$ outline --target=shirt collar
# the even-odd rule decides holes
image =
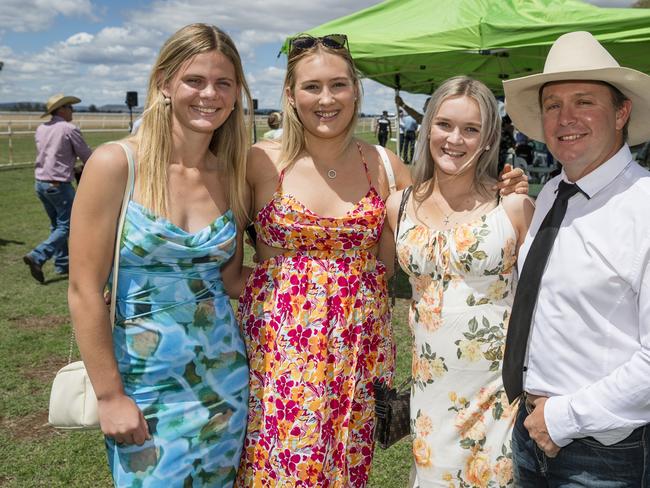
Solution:
[[[592,197],[606,186],[618,176],[628,165],[632,160],[632,155],[628,145],[624,143],[620,150],[614,156],[586,175],[575,182],[588,199]],[[562,173],[562,179],[567,182],[571,183],[567,178],[563,168]]]

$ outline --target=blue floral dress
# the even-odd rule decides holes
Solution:
[[[229,487],[233,484],[239,463],[245,433],[248,401],[248,370],[245,348],[229,299],[224,290],[219,268],[234,255],[236,244],[236,228],[231,210],[198,232],[190,234],[131,200],[128,207],[121,242],[116,321],[113,336],[114,350],[126,393],[133,398],[146,417],[152,438],[143,445],[120,446],[110,439],[106,440],[109,462],[115,485],[122,487]]]

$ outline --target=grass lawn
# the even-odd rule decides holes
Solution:
[[[111,482],[101,435],[97,432],[59,433],[47,425],[47,409],[50,383],[56,371],[66,363],[70,337],[70,323],[66,300],[67,279],[56,276],[50,263],[44,267],[46,283],[40,286],[31,276],[20,258],[47,235],[49,222],[33,190],[33,172],[31,168],[0,171],[0,207],[3,211],[0,223],[0,349],[0,486],[8,488],[49,487],[110,487]],[[370,485],[379,488],[406,487],[410,462],[410,446],[407,440],[386,451],[377,450]],[[410,366],[410,334],[406,323],[407,299],[401,298],[397,302],[394,325],[398,348],[398,382],[407,377]],[[117,138],[117,134],[104,133],[102,138],[86,137],[91,146]],[[401,297],[408,288],[403,275],[399,283]],[[34,152],[31,137],[24,150]],[[365,138],[374,139],[370,133]]]

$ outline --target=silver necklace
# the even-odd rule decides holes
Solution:
[[[451,216],[454,212],[453,208],[449,213],[445,214],[440,205],[436,201],[435,196],[431,195],[433,196],[432,200],[434,204],[438,209],[443,216],[443,220],[442,221],[445,226],[449,225]]]
[[[442,221],[443,225],[448,226],[450,223],[450,218],[453,214],[460,213],[451,209],[450,213],[445,214],[440,205],[436,201],[433,197],[433,202],[443,216],[443,220]],[[474,205],[470,210],[464,213],[465,217],[473,215],[476,212],[478,208],[480,208],[485,204],[479,203],[478,205]],[[455,223],[459,220],[456,219],[454,223]]]
[[[333,179],[334,179],[337,177],[337,173],[336,170],[332,169],[329,169],[327,173],[328,178]]]

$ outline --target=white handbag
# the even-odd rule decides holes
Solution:
[[[98,429],[99,424],[97,400],[83,361],[70,362],[72,355],[72,343],[67,365],[58,371],[53,381],[50,395],[48,423],[57,429],[70,430]],[[133,157],[130,149],[124,142],[115,142],[123,148],[127,156],[128,164],[128,176],[120,212],[117,229],[114,256],[110,312],[110,319],[111,327],[114,326],[119,263],[120,240],[134,177],[134,166]]]

